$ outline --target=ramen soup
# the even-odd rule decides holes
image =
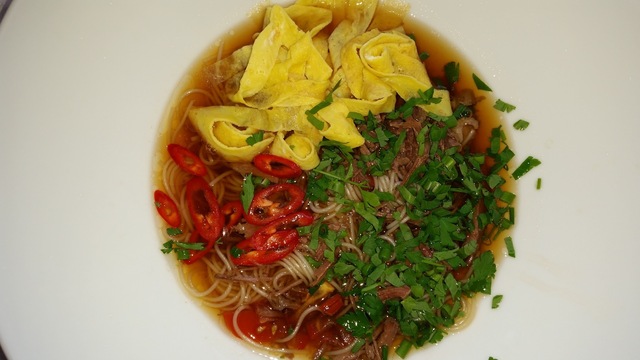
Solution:
[[[158,143],[155,202],[163,232],[162,251],[177,259],[179,278],[187,291],[214,314],[234,336],[270,356],[334,359],[382,359],[405,355],[412,349],[440,341],[445,335],[463,326],[472,314],[471,296],[490,293],[496,268],[491,243],[513,224],[513,196],[502,173],[512,156],[500,127],[492,119],[496,116],[486,88],[461,58],[421,25],[404,22],[405,9],[386,8],[372,0],[336,2],[301,0],[290,6],[273,5],[216,43],[191,70],[174,100]]]

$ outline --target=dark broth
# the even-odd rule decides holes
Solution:
[[[191,89],[208,89],[207,79],[203,70],[207,66],[228,55],[238,48],[252,42],[254,34],[261,30],[264,11],[255,13],[207,48],[202,55],[190,68],[177,88],[166,112],[157,145],[155,159],[155,167],[153,176],[154,184],[158,188],[162,188],[161,173],[161,164],[168,159],[166,148],[181,121],[189,101],[194,100],[194,105],[199,106],[209,105],[204,97],[191,96],[188,101],[181,98],[182,94]],[[472,73],[479,74],[464,57],[454,47],[439,36],[435,31],[424,24],[416,21],[407,16],[404,20],[404,27],[407,33],[415,36],[419,52],[427,52],[429,56],[425,63],[429,76],[433,79],[444,79],[444,64],[453,61],[460,64],[460,76],[455,88],[456,92],[462,89],[473,89],[475,94],[484,98],[474,108],[474,115],[481,125],[471,146],[474,152],[484,153],[489,145],[489,136],[492,129],[502,124],[499,114],[493,107],[495,100],[488,92],[478,92],[472,79]],[[386,7],[382,3],[376,14],[378,24],[397,23],[403,16],[404,11],[399,11],[398,7]],[[493,250],[497,263],[502,257],[504,242],[500,240],[489,244],[484,244],[484,249]],[[195,274],[195,281],[198,282],[198,272],[202,272],[202,282],[206,277],[206,268],[197,263],[188,267],[188,271]],[[177,134],[178,138],[197,136],[199,135],[187,125]],[[219,311],[202,306],[207,312],[224,326],[224,320]],[[507,182],[503,190],[514,191],[514,185],[508,176],[504,176]],[[332,30],[341,18],[338,14],[328,30]]]

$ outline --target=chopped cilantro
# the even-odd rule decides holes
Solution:
[[[259,130],[259,131],[253,134],[246,139],[246,143],[251,146],[263,140],[264,138],[264,132],[263,130]]]
[[[320,164],[308,173],[307,198],[311,201],[339,203],[342,211],[356,213],[360,218],[356,230],[358,237],[355,241],[365,256],[366,262],[354,252],[339,250],[348,233],[344,230],[333,230],[325,223],[314,224],[301,230],[308,239],[308,246],[313,252],[322,249],[324,260],[332,263],[323,280],[342,282],[354,280],[355,285],[344,290],[343,296],[354,296],[357,300],[354,308],[338,318],[338,322],[357,339],[356,344],[370,341],[374,330],[388,316],[397,320],[404,339],[396,350],[398,356],[405,357],[412,348],[440,341],[463,311],[463,299],[478,293],[490,294],[496,268],[493,252],[480,248],[483,241],[494,241],[501,232],[512,226],[515,220],[514,193],[501,189],[505,183],[504,172],[515,155],[506,142],[506,135],[502,128],[493,129],[486,154],[463,151],[456,147],[448,148],[441,146],[450,128],[456,126],[459,118],[473,116],[473,106],[458,106],[450,117],[428,113],[417,131],[391,127],[374,114],[349,114],[370,146],[369,151],[354,151],[337,142],[323,141],[320,145]],[[388,174],[408,138],[417,143],[417,155],[425,158],[396,188],[399,200],[393,194],[372,189],[362,175],[373,178]],[[419,92],[417,97],[407,100],[384,119],[402,121],[413,115],[416,106],[438,102],[433,88]],[[383,299],[378,292],[400,290],[405,294],[402,298]],[[452,63],[448,66],[450,82],[457,81],[458,64]],[[476,241],[468,241],[467,236],[476,230],[476,226],[483,230]],[[390,235],[386,233],[388,224],[394,220],[399,223],[397,230]],[[349,196],[348,187],[358,187],[358,197]],[[467,275],[460,281],[453,271],[461,271]]]
[[[477,258],[472,262],[472,274],[469,280],[465,285],[465,290],[471,293],[476,292],[490,294],[491,290],[492,280],[495,275],[496,267],[493,255],[491,251],[485,251]]]
[[[190,254],[189,250],[204,250],[204,244],[199,242],[193,243],[189,243],[176,241],[172,240],[168,240],[167,242],[163,243],[163,247],[161,250],[164,254],[168,254],[172,252],[176,253],[178,260],[186,260],[190,258]]]
[[[172,228],[167,228],[166,231],[167,235],[172,237],[175,236],[181,235],[183,232],[180,228],[176,228],[170,227]]]
[[[245,212],[248,212],[252,200],[254,196],[254,187],[252,179],[252,174],[248,174],[245,178],[243,182],[242,190],[241,195],[241,200]]]

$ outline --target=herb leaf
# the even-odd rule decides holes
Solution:
[[[523,119],[520,119],[514,123],[513,126],[516,130],[524,130],[528,127],[530,123],[527,121]]]
[[[254,196],[255,186],[254,188],[253,178],[253,174],[248,174],[245,178],[243,182],[241,194],[241,201],[245,212],[249,212],[248,211]]]
[[[503,295],[494,295],[492,299],[492,303],[491,308],[494,309],[498,308],[503,298]]]
[[[513,257],[515,258],[516,254],[512,238],[509,236],[504,239],[506,248],[507,250],[508,256]]]
[[[179,228],[175,228],[171,227],[166,229],[166,232],[168,236],[177,236],[182,234],[184,232]]]
[[[324,100],[319,103],[309,110],[305,111],[306,116],[307,114],[307,119],[315,128],[319,130],[323,130],[325,125],[324,121],[320,120],[314,115],[324,108],[329,106],[333,101],[333,94],[340,85],[340,81],[338,81],[330,91],[327,95]]]
[[[504,100],[498,99],[495,103],[493,107],[498,110],[502,112],[503,112],[509,113],[517,108],[513,105],[503,101]]]
[[[186,260],[190,258],[189,250],[202,250],[205,248],[204,243],[199,242],[191,243],[170,240],[162,244],[164,245],[161,250],[164,254],[168,254],[172,252],[176,253],[178,260]]]
[[[445,63],[444,69],[445,75],[450,86],[453,86],[459,79],[459,68],[460,64],[455,62],[450,62],[446,64]]]
[[[521,163],[512,174],[512,175],[516,180],[520,178],[537,166],[541,165],[541,161],[531,156],[529,156],[523,161],[522,165]]]
[[[473,72],[472,77],[477,89],[479,90],[490,91],[491,93],[492,89],[483,81],[474,73]]]
[[[261,141],[264,139],[264,132],[263,130],[259,130],[259,131],[253,134],[246,139],[246,143],[251,146],[252,146]]]

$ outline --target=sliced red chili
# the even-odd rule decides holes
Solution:
[[[270,154],[259,154],[254,157],[253,163],[258,169],[267,174],[275,177],[289,179],[299,177],[302,173],[302,171],[298,164],[288,159]]]
[[[186,183],[186,198],[189,212],[195,227],[202,237],[210,242],[215,241],[221,236],[224,225],[224,218],[216,197],[208,183],[202,177],[194,177]]]
[[[171,157],[176,163],[181,168],[185,171],[193,175],[199,176],[203,176],[207,174],[206,166],[198,156],[186,148],[180,145],[176,144],[169,144],[167,149]]]
[[[270,264],[282,259],[292,252],[299,243],[299,234],[294,228],[289,230],[277,231],[271,234],[255,234],[249,239],[243,240],[235,246],[242,252],[238,257],[232,257],[232,262],[237,265],[244,266],[265,265]]]
[[[342,296],[339,294],[335,294],[320,303],[319,306],[320,311],[327,315],[332,316],[338,313],[339,310],[343,307],[344,303]]]
[[[237,224],[244,215],[243,205],[241,201],[233,201],[225,204],[222,208],[222,212],[225,218],[225,227],[230,228]]]
[[[194,263],[209,253],[215,244],[215,241],[209,241],[202,238],[198,231],[193,231],[190,236],[188,242],[193,243],[202,242],[206,244],[203,250],[189,250],[190,255],[189,259],[183,260],[183,263],[188,264],[192,264]]]
[[[174,201],[165,193],[160,190],[156,190],[154,193],[154,200],[156,208],[159,214],[163,219],[166,223],[173,227],[179,227],[181,223],[181,219],[178,208]]]
[[[261,228],[257,231],[254,234],[249,240],[254,239],[258,243],[252,243],[252,246],[258,247],[262,241],[262,237],[271,235],[279,231],[288,230],[293,229],[297,227],[311,225],[313,222],[314,218],[312,213],[307,211],[300,211],[283,217],[276,220]]]
[[[303,205],[305,193],[301,188],[296,185],[288,183],[279,183],[267,187],[257,192],[254,196],[245,217],[248,222],[255,225],[265,225],[279,218],[295,212]]]
[[[307,211],[300,211],[278,219],[261,228],[257,231],[249,238],[240,242],[236,246],[242,253],[236,258],[231,259],[237,265],[249,266],[269,264],[277,261],[285,257],[294,250],[299,242],[299,236],[296,227],[305,226],[312,224],[314,219],[313,214]]]

